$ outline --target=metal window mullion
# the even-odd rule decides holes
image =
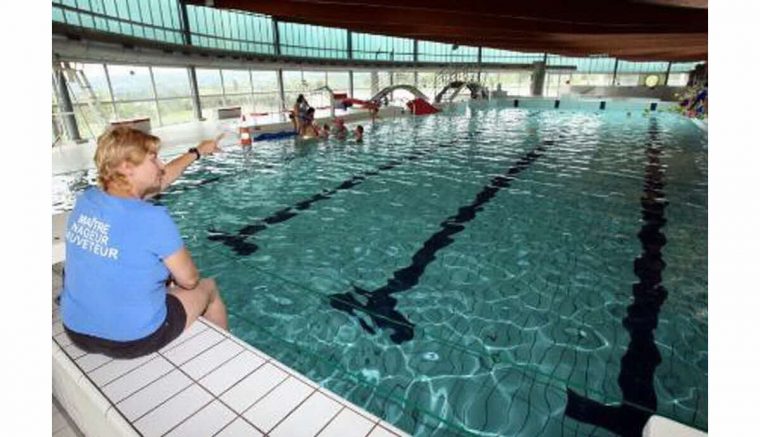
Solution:
[[[106,12],[105,0],[100,0],[101,8],[101,12],[103,16],[107,15]],[[106,18],[102,18],[103,23],[104,27],[102,30],[107,31],[109,31],[109,20]]]
[[[282,111],[286,111],[285,100],[285,94],[283,80],[283,72],[280,67],[277,71],[277,81],[278,89],[280,100],[280,106]]]
[[[132,2],[128,1],[127,2],[126,1],[128,21],[132,22],[134,21],[131,12],[130,3]],[[131,29],[131,34],[132,36],[136,36],[136,32],[134,26],[134,24],[130,23]]]
[[[191,45],[191,33],[187,8],[187,4],[183,1],[179,1],[179,12],[181,20],[180,23],[180,27],[182,31],[182,38],[185,45]],[[161,23],[165,28],[165,24],[163,22],[163,12],[161,12]],[[161,2],[159,2],[160,7]]]
[[[281,45],[280,40],[279,25],[276,19],[272,18],[271,20],[272,24],[273,38],[274,54],[279,56],[281,53]]]
[[[215,9],[211,12],[213,12],[213,17],[212,21],[213,25],[213,34],[215,38],[216,42],[216,48],[220,48],[220,37],[224,37],[223,29],[219,29],[217,25],[222,28],[222,24],[221,22],[223,18],[222,11]]]
[[[228,19],[230,15],[225,11],[221,11],[220,9],[219,13],[220,21],[219,19],[221,29],[222,37],[227,38],[229,37],[226,35],[232,35],[231,30],[230,24]],[[223,50],[230,50],[228,47],[229,41],[224,41]]]
[[[252,107],[253,111],[255,112],[255,95],[253,81],[252,71],[249,67],[248,71],[249,73],[249,78],[250,92],[252,100],[251,99]]]
[[[139,21],[144,23],[144,19],[142,15],[141,3],[140,1],[136,1],[139,17]],[[144,26],[140,26],[142,33],[143,38],[147,38]]]
[[[120,14],[118,3],[118,1],[114,0],[113,2],[114,8],[116,12],[116,18],[119,23],[118,22],[119,30],[123,33],[125,33],[123,29],[123,19]]]
[[[353,49],[352,44],[353,46],[352,39],[352,32],[348,29],[346,34],[347,38],[346,40],[347,48],[347,58],[349,59],[353,59]]]
[[[219,73],[221,82],[222,95],[222,102],[224,106],[227,106],[226,91],[225,89],[224,78],[223,74],[222,69],[218,69]]]
[[[212,21],[213,22],[212,11],[204,10],[207,8],[203,8],[204,26],[204,33],[209,36],[206,36],[206,47],[213,47],[212,41],[213,39]]]
[[[149,66],[149,72],[153,93],[153,99],[158,119],[159,126],[163,126],[162,119],[158,103],[158,97],[153,73],[152,66]]]
[[[92,0],[88,0],[88,2],[89,12],[93,12]],[[97,29],[96,21],[94,16],[92,16],[93,26],[93,27]]]
[[[202,120],[202,106],[200,100],[199,92],[197,82],[196,72],[194,66],[190,66],[186,68],[190,85],[190,89],[193,109],[196,120]]]
[[[246,40],[243,30],[245,27],[245,23],[242,14],[236,14],[235,17],[236,27],[236,31],[238,39],[238,51],[247,51],[245,46]]]
[[[250,39],[249,34],[249,29],[250,15],[238,15],[239,30],[241,37],[240,50],[248,53],[252,51],[249,48]]]
[[[158,13],[159,19],[156,23],[153,20],[152,10],[151,13],[151,24],[160,24],[161,27],[166,27],[163,21],[163,10],[162,5],[163,1],[161,0],[157,2],[158,4]],[[167,41],[166,31],[162,30],[162,39]],[[186,10],[182,7],[180,7],[178,12],[181,14],[186,13]],[[180,1],[179,3],[184,3]],[[181,23],[185,21],[183,20]]]
[[[201,12],[203,12],[203,16],[205,33],[208,35],[210,35],[212,31],[211,30],[210,21],[209,23],[210,18],[210,14],[205,9]],[[211,44],[211,37],[206,37],[206,46],[210,46]]]
[[[112,85],[110,78],[110,75],[108,71],[107,65],[104,63],[102,66],[104,70],[108,88],[109,95],[111,102],[113,113],[115,118],[118,119],[120,118],[118,114],[116,105],[115,104],[115,97],[113,92]]]
[[[216,30],[216,19],[217,11],[213,9],[208,10],[207,21],[207,32],[210,36],[210,45],[215,48],[218,48],[217,38],[218,36]]]
[[[224,11],[222,13],[222,18],[223,18],[222,22],[224,26],[227,30],[229,37],[234,42],[234,37],[232,23],[232,17],[230,12]],[[229,49],[226,45],[225,48],[228,50],[235,50],[231,48],[235,45],[230,43]]]

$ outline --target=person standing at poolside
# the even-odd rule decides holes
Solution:
[[[292,114],[294,126],[295,131],[297,135],[302,135],[305,124],[305,120],[310,106],[303,95],[304,94],[299,94],[294,105],[292,110]]]
[[[227,312],[214,280],[201,278],[189,252],[184,245],[178,229],[165,207],[152,204],[144,200],[166,188],[181,175],[186,168],[201,157],[219,150],[216,141],[207,140],[165,165],[157,155],[160,139],[129,127],[118,127],[107,131],[98,138],[95,156],[99,187],[88,188],[78,198],[69,219],[66,236],[66,272],[61,300],[61,312],[64,329],[75,344],[85,351],[123,358],[131,358],[155,352],[177,337],[199,317],[203,316],[223,329],[227,329]]]
[[[299,135],[303,137],[319,137],[319,130],[318,126],[314,124],[315,111],[313,107],[309,107],[304,118],[302,122],[301,129]]]

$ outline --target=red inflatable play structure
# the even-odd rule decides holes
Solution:
[[[346,97],[345,97],[339,100],[343,107],[349,107],[355,104],[363,107],[369,109],[373,109],[375,110],[379,109],[379,105],[372,101],[368,101]],[[336,93],[335,96],[339,96]]]
[[[421,98],[416,98],[405,103],[413,115],[421,115],[434,114],[440,111],[425,100]]]
[[[416,98],[406,103],[406,104],[412,114],[419,115],[433,114],[440,111],[422,98]],[[345,108],[355,105],[357,105],[375,112],[379,110],[380,105],[376,102],[372,100],[367,101],[348,97],[344,97],[339,100],[337,98],[336,101],[339,101],[342,107]]]

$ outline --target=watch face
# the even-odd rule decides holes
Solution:
[[[645,85],[648,87],[652,88],[658,85],[659,81],[659,77],[656,75],[650,75],[645,78]]]

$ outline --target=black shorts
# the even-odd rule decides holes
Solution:
[[[183,305],[177,297],[167,293],[166,299],[167,313],[166,318],[156,331],[143,338],[126,342],[109,340],[72,331],[64,326],[65,331],[76,346],[89,353],[99,353],[115,358],[134,358],[150,354],[157,351],[178,337],[184,330],[187,318]]]

